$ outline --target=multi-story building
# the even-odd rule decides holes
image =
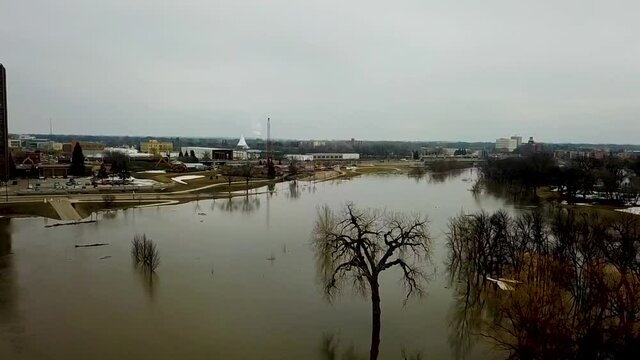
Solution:
[[[181,151],[185,157],[188,157],[193,150],[195,156],[200,160],[234,160],[234,150],[232,149],[219,148],[205,147],[194,147],[189,146],[185,147],[181,147]]]
[[[0,179],[4,181],[8,180],[9,176],[9,156],[8,130],[7,107],[6,75],[4,66],[0,63]]]
[[[516,141],[516,148],[520,147],[522,144],[522,138],[521,136],[513,135],[515,136],[511,136],[511,139]]]
[[[48,142],[37,143],[37,150],[49,152],[58,151],[62,151],[63,149],[63,144],[58,142],[48,141]]]
[[[82,149],[84,157],[93,156],[101,154],[105,151],[105,145],[101,143],[91,142],[79,142]],[[75,147],[75,145],[80,141],[74,140],[69,143],[63,144],[62,147],[62,151],[67,153],[71,153]]]
[[[511,138],[498,138],[500,139],[496,139],[495,146],[496,151],[501,152],[513,152],[518,146],[517,139]]]
[[[173,151],[173,143],[169,142],[160,142],[154,139],[147,142],[140,142],[140,149],[143,154],[144,153],[158,155],[170,153]]]

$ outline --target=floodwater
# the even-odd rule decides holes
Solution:
[[[318,281],[310,239],[318,205],[327,204],[336,210],[348,200],[359,206],[428,214],[434,249],[431,264],[424,265],[432,275],[423,299],[412,298],[403,307],[404,293],[400,283],[400,273],[393,269],[383,273],[381,281],[382,312],[381,359],[401,358],[401,354],[421,354],[423,358],[450,359],[456,346],[448,337],[453,295],[447,284],[445,236],[448,219],[462,211],[514,209],[502,200],[490,195],[473,196],[470,190],[476,170],[470,169],[452,176],[412,178],[402,175],[371,175],[338,182],[277,184],[274,193],[229,200],[204,200],[173,206],[121,210],[111,214],[100,213],[98,223],[45,228],[51,221],[43,218],[0,219],[0,359],[339,359],[350,354],[367,359],[370,339],[371,313],[369,300],[346,290],[329,304]],[[133,236],[143,233],[155,241],[160,252],[160,267],[151,278],[131,263],[130,247]],[[495,357],[489,346],[479,344],[471,352],[468,357],[480,359]],[[103,247],[75,248],[75,244],[110,243]]]

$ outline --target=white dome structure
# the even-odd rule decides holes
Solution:
[[[249,149],[249,146],[248,146],[244,137],[245,136],[241,136],[241,137],[237,145],[236,144],[236,148],[243,149]]]

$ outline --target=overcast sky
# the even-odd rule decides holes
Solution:
[[[194,0],[0,0],[0,61],[7,68],[10,131],[18,133],[49,133],[49,118],[53,119],[54,133],[179,136],[266,136],[266,117],[271,116],[273,138],[332,139],[448,140],[487,141],[515,134],[549,142],[640,143],[640,1],[539,0],[406,1]]]

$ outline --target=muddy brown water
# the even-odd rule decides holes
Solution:
[[[502,200],[489,195],[473,196],[469,190],[476,172],[470,169],[449,177],[413,179],[403,175],[368,175],[348,180],[319,183],[277,184],[274,194],[228,200],[206,200],[167,207],[121,210],[111,214],[99,213],[97,223],[45,228],[52,221],[42,218],[0,219],[0,359],[328,359],[332,348],[340,356],[351,353],[367,358],[370,338],[370,305],[368,300],[346,290],[331,303],[326,300],[317,279],[314,258],[309,242],[317,207],[326,203],[336,210],[347,200],[360,206],[429,214],[434,254],[428,268],[433,274],[425,297],[411,300],[403,307],[404,296],[397,272],[389,271],[382,276],[382,328],[381,359],[400,359],[402,351],[432,359],[451,359],[454,344],[447,338],[452,296],[446,281],[444,234],[448,219],[462,211],[514,209]],[[144,233],[158,244],[161,265],[151,278],[133,265],[130,253],[131,238],[137,233]],[[468,357],[482,359],[495,356],[489,347],[479,344]],[[75,244],[110,243],[107,247],[75,248]]]

